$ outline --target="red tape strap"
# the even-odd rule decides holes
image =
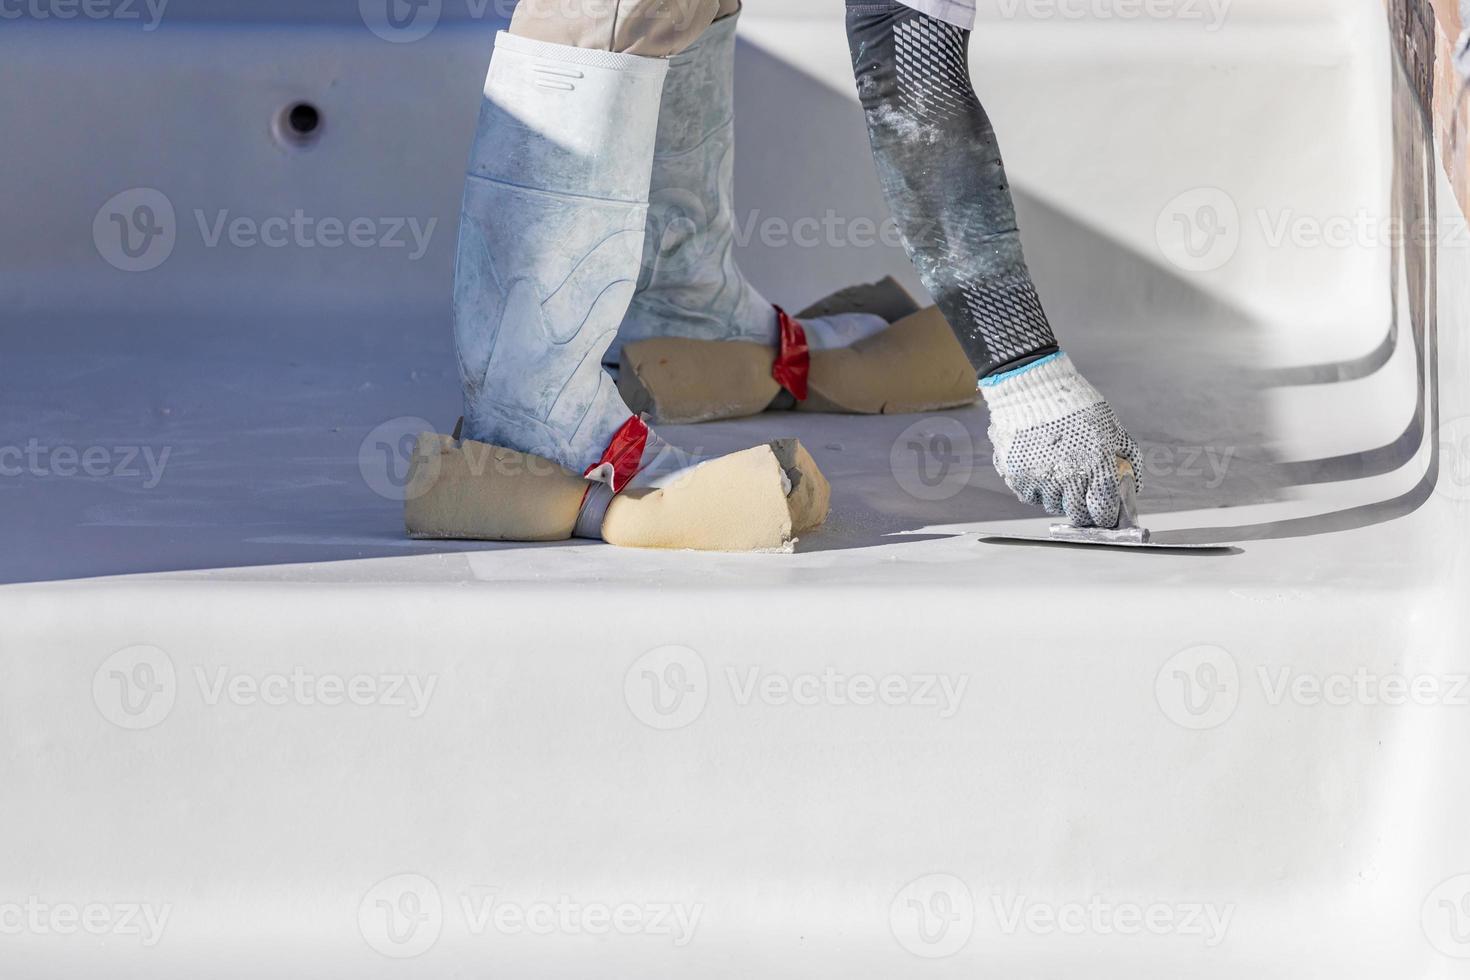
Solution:
[[[804,329],[799,322],[792,318],[781,307],[776,307],[779,327],[780,347],[772,372],[772,378],[799,401],[805,401],[808,396],[808,383],[810,367],[810,352]]]
[[[632,416],[617,430],[600,460],[584,472],[584,478],[609,484],[615,493],[620,493],[641,469],[644,454],[650,432],[647,425],[640,417]]]

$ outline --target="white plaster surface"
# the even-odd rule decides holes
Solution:
[[[105,448],[109,474],[0,477],[0,840],[0,975],[31,978],[460,977],[1461,977],[1461,902],[1470,891],[1463,750],[1470,727],[1465,624],[1470,270],[1463,224],[1442,180],[1434,204],[1454,231],[1425,282],[1384,244],[1271,245],[1256,212],[1318,219],[1388,212],[1392,183],[1387,40],[1375,3],[1246,5],[1213,37],[1183,24],[1000,22],[976,35],[976,77],[1008,150],[1031,258],[1068,350],[1152,451],[1145,516],[1162,533],[1235,544],[1223,557],[982,544],[980,530],[1048,523],[1009,498],[988,465],[981,408],[926,419],[780,416],[667,431],[674,442],[708,453],[799,435],[835,484],[832,521],[788,557],[635,553],[581,542],[550,546],[424,545],[403,539],[394,487],[406,418],[449,427],[459,408],[446,305],[461,171],[493,23],[450,24],[413,45],[381,42],[354,20],[287,27],[184,21],[146,36],[117,25],[5,24],[0,35],[0,84],[49,96],[0,104],[7,178],[0,190],[0,447]],[[835,11],[752,1],[740,60],[739,205],[765,219],[882,218]],[[316,217],[440,218],[427,250],[207,247],[193,211],[265,217],[302,207]],[[796,306],[852,279],[906,271],[899,250],[838,242],[782,248],[756,235],[744,258],[766,295]],[[178,213],[175,251],[152,273],[125,273],[100,258],[91,227],[104,201],[138,186],[160,190]],[[1219,187],[1242,214],[1239,251],[1213,272],[1172,265],[1155,232],[1182,193]],[[56,908],[167,911],[159,942],[121,930],[60,934]],[[297,97],[323,105],[323,141],[305,152],[270,142],[270,115]],[[542,934],[514,926],[516,910],[637,907],[628,936],[582,919]],[[1431,702],[1393,704],[1400,678]],[[1128,923],[1153,908],[1160,935]]]

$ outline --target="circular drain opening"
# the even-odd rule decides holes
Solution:
[[[318,140],[324,127],[324,120],[321,110],[316,106],[307,102],[298,102],[287,106],[278,114],[273,128],[279,141],[294,147],[303,147],[310,146]]]

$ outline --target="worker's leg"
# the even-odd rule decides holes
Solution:
[[[970,32],[899,3],[848,0],[848,24],[856,72],[882,185],[916,267],[983,378],[1057,351],[1057,344],[1025,263],[1010,190],[994,129],[970,83],[967,59]]]
[[[556,536],[558,521],[533,510],[576,501],[564,531],[631,544],[686,547],[780,547],[798,528],[826,514],[796,513],[788,498],[824,485],[809,458],[792,447],[768,447],[703,465],[720,468],[722,479],[694,478],[688,458],[669,447],[630,411],[601,365],[636,287],[642,256],[650,178],[668,55],[699,36],[718,12],[720,0],[581,0],[577,17],[563,16],[564,0],[526,0],[515,14],[516,33],[500,33],[491,62],[465,192],[456,270],[454,320],[466,408],[461,439],[426,443],[409,509],[410,530],[423,535],[508,538]],[[753,505],[765,508],[764,537],[721,536],[707,517]],[[549,489],[526,467],[491,454],[478,467],[464,455],[464,442],[561,464]],[[762,521],[745,514],[740,533]]]
[[[890,324],[916,308],[894,281],[842,293],[797,318],[786,317],[747,280],[736,258],[737,218],[734,201],[736,1],[725,0],[718,19],[689,48],[671,58],[664,93],[651,184],[651,206],[640,284],[607,362],[620,368],[619,385],[628,403],[665,421],[692,422],[754,414],[776,406],[828,411],[873,412],[921,411],[969,403],[975,399],[975,380],[963,354],[947,331],[915,323],[891,332]]]
[[[1010,189],[994,129],[972,86],[968,67],[968,11],[949,0],[847,0],[847,26],[853,65],[881,183],[912,260],[976,368],[990,410],[997,467],[1018,496],[1082,525],[1115,526],[1119,511],[1119,459],[1129,461],[1141,477],[1139,451],[1099,393],[1079,375],[1059,347],[1025,262]],[[912,7],[927,6],[942,16],[931,16]]]

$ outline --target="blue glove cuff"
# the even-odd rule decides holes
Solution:
[[[1056,361],[1065,354],[1061,350],[1018,368],[981,379],[980,384],[981,389],[996,387],[1003,382],[1020,376],[1046,364]]]

